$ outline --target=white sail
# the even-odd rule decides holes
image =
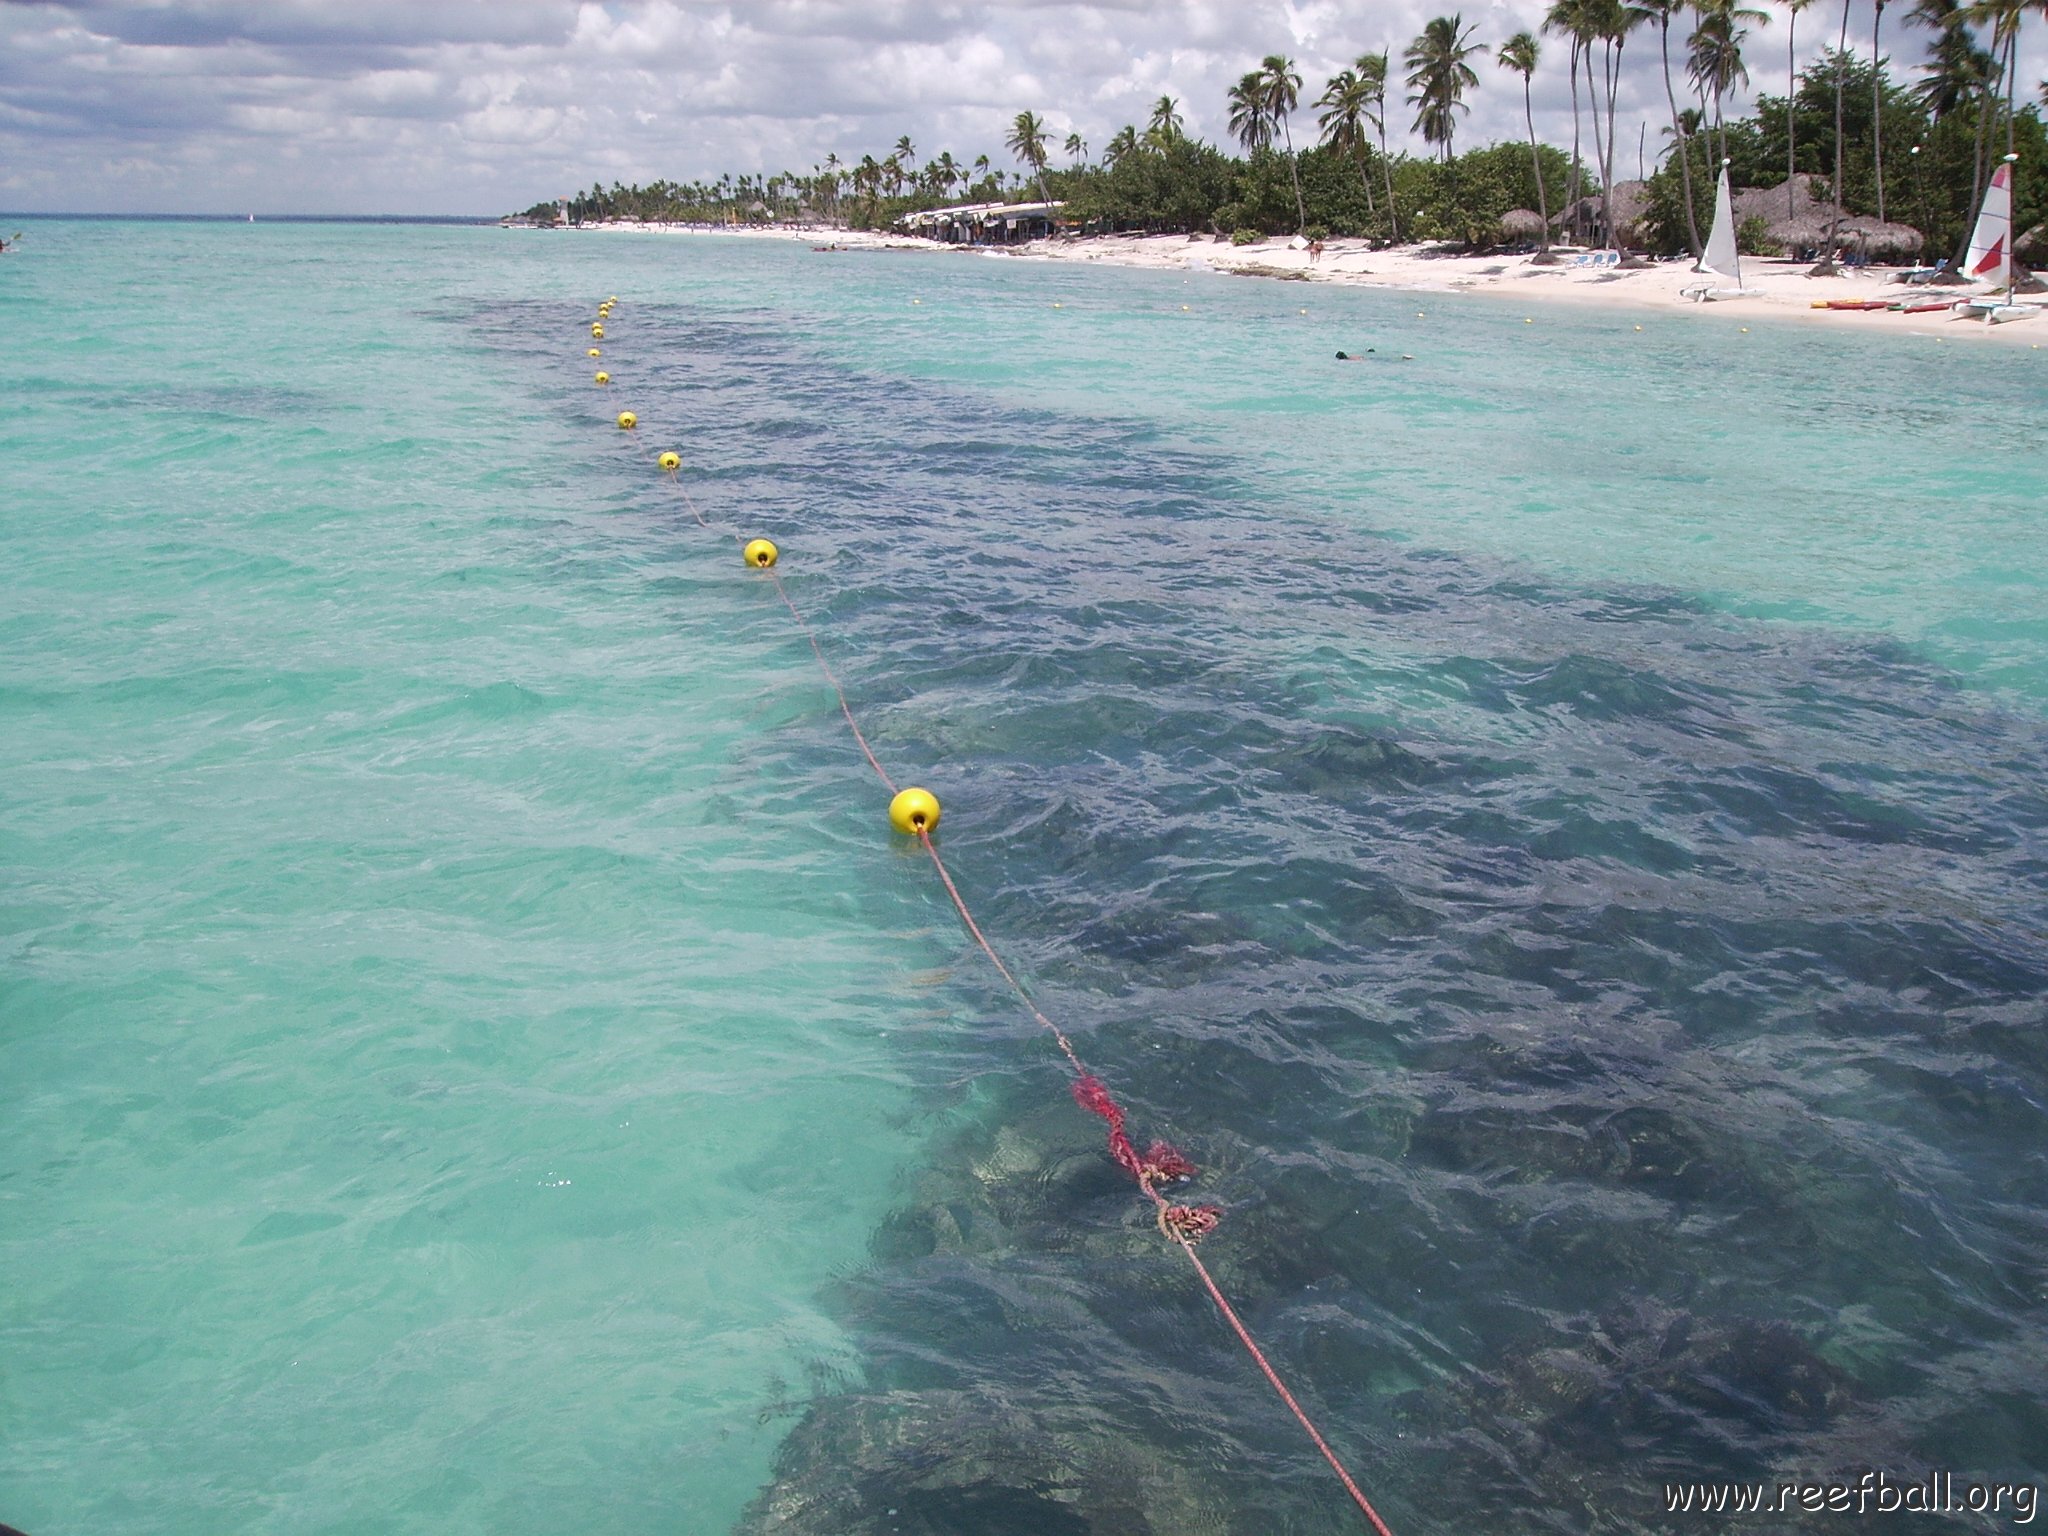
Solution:
[[[1730,280],[1737,289],[1741,288],[1741,276],[1727,166],[1720,170],[1716,191],[1714,219],[1704,252],[1695,270],[1714,273]]]
[[[1994,288],[2011,286],[2011,185],[2013,162],[2009,157],[1994,172],[1973,230],[1963,268],[1964,276],[1988,281]]]

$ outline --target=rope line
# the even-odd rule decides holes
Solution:
[[[1109,1154],[1129,1173],[1153,1206],[1159,1233],[1184,1253],[1221,1316],[1344,1487],[1377,1536],[1393,1534],[1267,1357],[1198,1254],[1194,1245],[1219,1225],[1223,1213],[1216,1206],[1171,1204],[1160,1189],[1189,1181],[1198,1170],[1171,1144],[1156,1139],[1141,1156],[1125,1129],[1126,1113],[1102,1080],[1088,1068],[1067,1034],[1041,1010],[984,933],[923,824],[915,832],[968,934],[1034,1020],[1052,1036],[1073,1073],[1070,1088],[1077,1105],[1107,1122]],[[829,662],[816,633],[792,599],[773,564],[764,567],[780,599],[810,647],[864,758],[892,796],[899,790],[861,730],[842,683]],[[715,531],[673,469],[668,474],[697,524],[707,532]],[[748,541],[738,530],[728,530],[743,551]]]

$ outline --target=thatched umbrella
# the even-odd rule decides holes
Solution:
[[[1539,213],[1525,208],[1516,208],[1502,215],[1499,221],[1499,226],[1503,239],[1510,241],[1540,239],[1545,232],[1545,221]]]

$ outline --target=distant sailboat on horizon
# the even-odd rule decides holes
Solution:
[[[1693,269],[1698,272],[1725,278],[1734,286],[1723,288],[1710,283],[1690,286],[1682,290],[1682,295],[1697,302],[1752,296],[1759,290],[1743,287],[1729,179],[1729,160],[1723,159],[1717,182],[1714,219],[1703,253]]]

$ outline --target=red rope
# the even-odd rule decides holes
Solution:
[[[1051,1034],[1075,1075],[1070,1088],[1078,1105],[1107,1122],[1110,1155],[1129,1173],[1153,1205],[1158,1229],[1186,1255],[1217,1309],[1276,1393],[1294,1416],[1378,1536],[1393,1536],[1389,1529],[1261,1349],[1196,1252],[1195,1244],[1217,1227],[1222,1213],[1215,1207],[1170,1204],[1159,1189],[1192,1178],[1196,1168],[1171,1144],[1155,1140],[1141,1157],[1126,1131],[1126,1113],[1099,1077],[1088,1069],[1067,1035],[1041,1011],[983,933],[943,861],[926,827],[916,833],[968,933],[1036,1022]],[[867,762],[892,795],[898,790],[861,731],[843,687],[825,655],[815,633],[791,599],[776,569],[768,567],[776,592],[807,641]],[[692,517],[708,532],[712,528],[678,478],[675,482]],[[745,539],[735,531],[734,539],[744,549]]]

